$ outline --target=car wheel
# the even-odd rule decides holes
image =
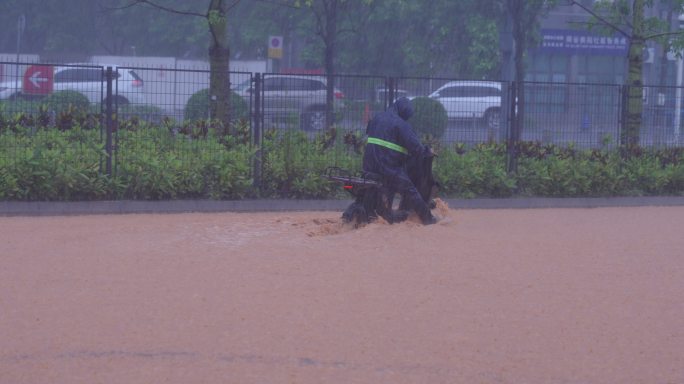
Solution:
[[[321,110],[314,110],[302,113],[301,118],[301,125],[303,130],[312,131],[320,131],[324,129],[326,124],[326,119],[325,112]]]
[[[486,125],[487,128],[494,129],[498,129],[500,125],[501,115],[500,110],[498,109],[491,109],[487,110],[484,116],[484,121]]]

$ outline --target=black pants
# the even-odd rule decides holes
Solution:
[[[429,207],[427,203],[420,194],[415,186],[406,173],[400,173],[398,174],[384,177],[384,187],[391,203],[391,199],[396,193],[400,193],[403,199],[408,200],[401,206],[414,209],[419,216],[424,222],[428,220],[432,217]]]

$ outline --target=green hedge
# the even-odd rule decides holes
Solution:
[[[122,130],[117,133],[117,151],[113,178],[107,177],[104,172],[105,154],[100,133],[93,130],[84,130],[77,126],[64,132],[54,129],[33,133],[29,130],[0,133],[0,200],[65,200],[197,198],[236,199],[249,196],[252,192],[251,165],[254,150],[245,144],[236,144],[229,140],[223,140],[211,133],[204,138],[189,139],[185,136],[176,136],[167,130],[155,128],[132,130]]]
[[[60,91],[56,91],[45,98],[44,103],[47,106],[48,110],[54,111],[58,113],[65,112],[72,112],[76,111],[82,113],[86,113],[90,107],[90,103],[87,97],[80,92],[69,90],[64,90]]]
[[[334,198],[347,196],[339,185],[327,181],[322,175],[327,167],[333,165],[352,170],[360,170],[362,145],[358,135],[348,133],[342,139],[335,128],[315,136],[297,130],[273,130],[265,133],[261,149],[261,163],[257,162],[257,149],[249,144],[248,125],[233,127],[231,136],[222,136],[219,129],[208,126],[199,134],[177,132],[145,122],[139,122],[136,129],[119,130],[116,134],[117,153],[114,162],[114,176],[108,177],[104,173],[105,154],[100,130],[86,129],[77,123],[68,130],[24,128],[19,125],[20,118],[0,131],[0,200],[89,200],[112,199],[232,199],[266,197],[299,198]],[[628,156],[615,150],[581,150],[534,143],[522,143],[519,148],[518,172],[515,176],[506,172],[506,147],[499,144],[483,144],[472,147],[457,145],[440,149],[434,165],[435,178],[442,184],[442,194],[449,197],[572,196],[684,195],[684,157],[682,148],[660,149],[639,149]],[[260,188],[254,188],[254,175],[260,176]]]
[[[193,94],[187,101],[184,111],[184,116],[186,120],[193,120],[213,118],[215,116],[216,106],[216,102],[210,102],[209,89],[203,89]],[[231,91],[230,98],[231,121],[247,118],[249,114],[249,104],[241,96]]]
[[[506,156],[501,147],[494,145],[479,145],[465,151],[463,146],[451,150],[440,150],[438,156],[433,164],[433,172],[436,180],[440,182],[444,194],[468,198],[475,197],[508,197],[514,194],[517,180],[506,172]]]
[[[31,134],[29,130],[19,130],[15,132],[7,132],[0,134],[0,200],[81,200],[102,199],[110,196],[114,182],[100,172],[100,164],[103,153],[102,148],[98,143],[99,133],[76,128],[68,131],[52,130],[44,130],[37,134]]]
[[[339,196],[342,191],[340,186],[329,182],[322,176],[328,166],[337,166],[344,169],[360,169],[360,157],[354,151],[353,146],[345,145],[342,140],[336,140],[337,132],[334,128],[316,136],[312,141],[307,134],[298,130],[271,130],[265,136],[263,148],[263,170],[261,184],[262,195],[268,197],[319,198],[326,198]]]

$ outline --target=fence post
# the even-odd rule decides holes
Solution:
[[[501,102],[500,117],[499,132],[497,132],[497,142],[502,143],[507,143],[510,134],[511,128],[511,104],[513,103],[511,95],[512,86],[510,81],[502,81],[502,91]]]
[[[395,96],[396,80],[393,76],[388,79],[388,95],[386,108],[393,104],[394,102]]]
[[[630,86],[624,83],[620,88],[622,92],[621,96],[620,121],[618,125],[617,140],[618,147],[622,147],[625,143],[623,135],[626,127],[629,97]]]
[[[113,107],[112,102],[113,70],[111,66],[108,66],[105,73],[106,79],[105,119],[106,139],[105,147],[106,155],[106,174],[111,177],[112,175],[112,169],[113,147],[112,143],[113,121]]]
[[[507,173],[517,173],[517,154],[516,147],[518,139],[518,128],[517,105],[518,99],[517,90],[518,86],[517,82],[510,82],[510,91],[509,96],[510,104],[506,106],[509,107],[509,114],[510,120],[509,127],[507,131]]]
[[[263,157],[263,150],[261,146],[262,140],[262,116],[261,105],[262,73],[255,73],[253,80],[252,78],[253,85],[252,100],[254,104],[252,119],[253,125],[253,140],[254,144],[257,148],[255,155],[253,173],[254,177],[253,182],[254,187],[258,190],[261,186],[262,163]]]

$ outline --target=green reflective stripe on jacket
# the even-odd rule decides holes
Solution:
[[[369,143],[381,146],[400,152],[404,154],[408,154],[408,150],[405,148],[397,144],[380,139],[379,138],[369,137],[367,141]]]

